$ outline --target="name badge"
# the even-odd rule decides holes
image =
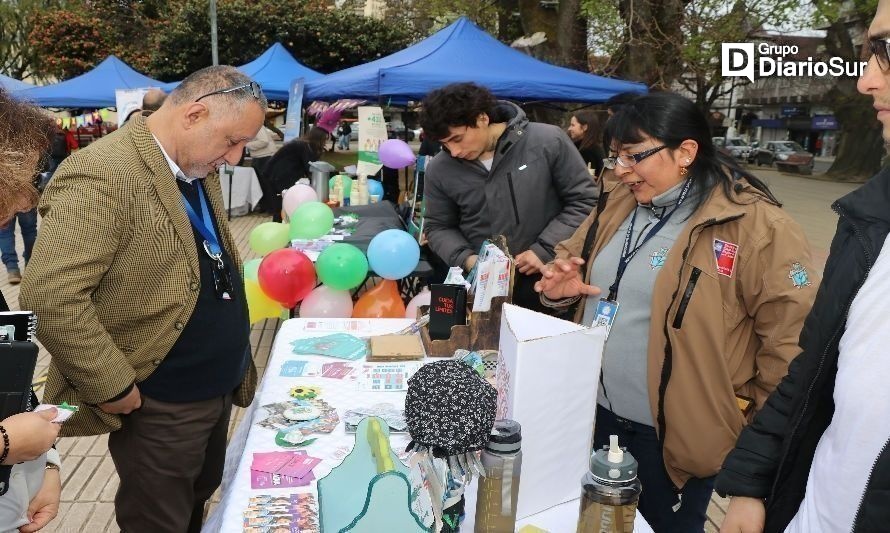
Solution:
[[[594,319],[592,325],[593,327],[602,326],[607,328],[606,334],[607,338],[614,322],[619,308],[619,304],[617,301],[609,300],[605,298],[601,298],[598,302]]]

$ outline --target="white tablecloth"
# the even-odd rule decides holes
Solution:
[[[292,319],[284,322],[275,339],[266,370],[255,399],[232,438],[227,451],[226,468],[223,479],[221,501],[204,526],[203,532],[241,532],[243,528],[242,514],[248,504],[249,497],[255,493],[276,494],[288,494],[301,492],[316,493],[315,482],[310,487],[252,490],[250,486],[250,469],[254,452],[282,451],[274,442],[275,431],[258,426],[257,422],[267,417],[267,411],[260,406],[289,400],[288,390],[297,384],[321,387],[320,397],[338,410],[341,419],[346,409],[386,402],[403,406],[405,398],[405,392],[365,392],[357,390],[356,378],[362,361],[352,363],[357,369],[344,379],[313,377],[292,378],[279,376],[282,366],[289,358],[321,363],[333,362],[339,360],[320,356],[293,355],[290,344],[293,340],[345,331],[361,337],[396,332],[413,322],[407,319]],[[314,470],[316,479],[322,478],[345,457],[354,444],[354,434],[346,434],[342,419],[334,432],[323,436],[305,448],[309,455],[324,459]],[[577,499],[520,521],[519,525],[532,524],[554,533],[573,532],[576,526],[579,504]],[[475,483],[467,492],[467,522],[461,526],[462,531],[471,532],[475,505]],[[391,441],[393,450],[398,453],[405,449],[410,437],[403,434],[392,434]],[[652,531],[638,514],[635,531],[648,532]]]
[[[225,208],[229,209],[229,193],[230,179],[232,188],[231,207],[231,216],[237,216],[247,214],[255,208],[263,194],[255,170],[250,167],[231,166],[225,165],[220,168],[220,180]]]

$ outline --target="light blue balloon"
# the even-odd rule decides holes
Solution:
[[[372,239],[367,250],[369,265],[375,274],[385,279],[396,280],[406,277],[416,269],[420,255],[420,249],[416,240],[404,230],[390,229],[380,233]]]
[[[382,183],[379,181],[371,179],[367,179],[368,187],[368,192],[369,196],[373,195],[377,195],[381,200],[384,195],[384,189]]]

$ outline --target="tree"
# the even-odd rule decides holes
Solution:
[[[586,0],[584,10],[590,16],[596,16],[605,22],[598,25],[599,31],[593,34],[592,45],[601,58],[598,62],[599,72],[644,83],[653,88],[668,90],[679,84],[690,92],[701,109],[706,113],[717,99],[729,93],[738,84],[726,83],[720,68],[721,43],[751,41],[754,33],[766,25],[780,26],[788,22],[799,2],[795,0],[738,0],[731,4],[721,0]],[[617,20],[620,25],[618,30],[614,26]]]
[[[33,19],[33,27],[27,39],[35,53],[34,68],[44,76],[65,79],[81,74],[97,64],[111,47],[102,28],[103,24],[100,18],[84,11],[57,8],[35,13]]]
[[[536,47],[535,54],[540,58],[556,64],[588,72],[587,47],[587,19],[581,16],[581,0],[518,0],[522,31],[527,35],[542,32],[547,36],[547,41]]]
[[[881,124],[876,120],[872,98],[859,94],[856,88],[856,78],[836,78],[826,95],[826,103],[831,107],[840,127],[840,140],[836,158],[826,174],[837,180],[858,180],[870,177],[880,170],[885,153]],[[855,0],[851,2],[843,2],[839,0],[818,0],[816,4],[819,15],[829,23],[826,39],[826,48],[830,55],[846,58],[865,58],[863,47],[859,45],[877,6],[877,0]]]
[[[404,28],[342,10],[328,10],[319,2],[312,0],[221,0],[218,4],[219,59],[221,63],[238,65],[252,60],[275,42],[280,42],[302,63],[308,67],[323,72],[331,72],[373,60],[401,49],[411,42],[411,33]],[[169,20],[157,28],[158,40],[150,61],[150,72],[162,80],[180,79],[192,71],[212,63],[208,44],[209,26],[207,0],[186,0],[177,12],[172,14]]]
[[[17,79],[21,79],[30,75],[35,77],[42,78],[34,69],[36,55],[35,51],[28,42],[27,38],[33,28],[35,13],[58,6],[61,2],[52,0],[7,0],[0,3],[0,72]]]
[[[45,10],[36,11],[32,16],[32,23],[26,41],[36,54],[35,67],[42,76],[63,79],[82,74],[113,53],[140,72],[148,73],[150,55],[155,46],[156,34],[155,29],[160,21],[168,16],[165,10],[177,2],[162,2],[158,0],[77,0]]]

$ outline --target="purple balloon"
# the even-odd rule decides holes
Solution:
[[[412,164],[415,160],[415,156],[409,145],[402,140],[398,139],[388,139],[379,146],[378,152],[378,156],[382,164],[388,168],[397,169],[402,169]]]

